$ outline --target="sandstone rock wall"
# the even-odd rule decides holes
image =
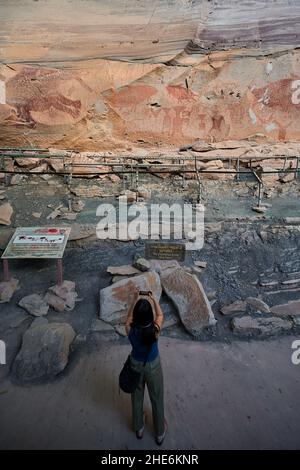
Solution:
[[[248,1],[226,0],[163,0],[151,2],[144,0],[113,0],[109,2],[90,0],[0,0],[0,146],[30,146],[68,148],[97,151],[113,149],[127,150],[139,146],[152,147],[185,145],[197,139],[215,142],[233,139],[257,139],[268,142],[279,141],[300,141],[300,28],[300,0],[252,0]]]

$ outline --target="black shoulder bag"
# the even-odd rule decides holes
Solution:
[[[130,355],[129,355],[119,375],[119,386],[122,391],[126,393],[133,393],[136,389],[140,381],[141,373],[136,371],[132,368],[131,359]],[[143,364],[144,368],[147,363],[152,344],[151,344],[148,350],[147,355]]]

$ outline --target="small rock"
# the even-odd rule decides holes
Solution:
[[[47,181],[47,184],[50,186],[55,186],[57,187],[62,185],[58,182],[52,179],[51,179]]]
[[[295,179],[295,173],[293,172],[290,172],[286,173],[282,176],[280,178],[280,182],[285,183],[292,181]]]
[[[59,312],[63,312],[65,309],[65,301],[59,297],[49,292],[47,292],[45,296],[45,299],[49,306],[53,308],[55,311]]]
[[[122,266],[110,266],[107,268],[107,272],[113,275],[130,276],[137,274],[141,274],[141,271],[138,269],[130,265],[124,265]]]
[[[47,171],[48,169],[48,164],[45,162],[41,164],[33,169],[29,170],[30,172],[34,174],[37,173],[39,174]]]
[[[280,283],[277,281],[267,281],[259,280],[259,284],[263,287],[269,288],[273,288],[277,286]]]
[[[25,157],[23,158],[16,158],[15,162],[16,162],[18,166],[29,169],[32,169],[36,167],[40,164],[40,159],[36,158]],[[20,176],[19,174],[18,176]]]
[[[299,317],[295,316],[297,317],[292,317],[292,321],[293,320],[295,326],[300,326],[300,317],[298,316]]]
[[[60,297],[64,299],[67,299],[67,295],[70,291],[71,292],[75,291],[75,286],[76,288],[75,282],[67,280],[66,280],[60,285],[56,285],[49,288],[49,290],[53,292]]]
[[[24,297],[20,300],[18,305],[23,308],[30,314],[38,317],[43,316],[47,314],[49,309],[49,305],[48,304],[42,296],[38,294],[34,294]]]
[[[284,222],[289,225],[295,225],[300,224],[300,217],[286,217],[285,219],[284,217]]]
[[[232,319],[231,321],[231,325],[232,329],[235,333],[238,333],[244,335],[259,334],[260,330],[259,326],[256,319],[252,317],[248,316],[244,316],[244,317]]]
[[[265,213],[267,209],[265,206],[252,206],[252,210],[257,212],[260,213]]]
[[[300,283],[300,278],[296,278],[298,279],[291,279],[284,281],[281,282],[282,285],[288,287],[296,285]]]
[[[95,234],[95,228],[94,226],[86,225],[82,225],[77,223],[73,223],[75,224],[72,224],[71,232],[69,237],[69,241],[72,241],[84,239],[90,237]]]
[[[32,215],[33,217],[39,219],[41,217],[42,213],[40,212],[33,212]]]
[[[208,143],[204,141],[199,140],[195,142],[194,142],[191,147],[195,152],[206,152],[212,150],[213,147]]]
[[[55,310],[59,311],[69,310],[69,311],[74,309],[76,300],[78,296],[77,292],[75,290],[75,284],[73,281],[69,281],[65,280],[61,285],[57,285],[53,286],[48,289],[48,293],[46,295],[46,300]],[[63,310],[62,309],[63,304]]]
[[[11,223],[11,217],[13,213],[13,209],[9,202],[2,204],[0,207],[0,225],[10,225]]]
[[[206,268],[207,264],[207,262],[205,261],[194,261],[194,265],[197,267],[202,268]]]
[[[252,335],[259,336],[269,336],[283,332],[288,331],[292,328],[293,324],[291,321],[278,318],[274,317],[262,318],[255,318],[248,316],[243,316],[245,317],[231,319],[231,326],[234,332],[239,334],[243,336],[248,336]]]
[[[246,311],[247,307],[247,302],[238,300],[228,305],[221,308],[220,310],[223,315],[227,315],[243,313]]]
[[[47,217],[48,220],[52,220],[59,216],[60,214],[61,216],[61,214],[60,210],[56,209],[50,213]]]
[[[147,200],[151,198],[151,190],[150,190],[139,188],[138,192],[138,196],[144,199],[145,200]]]
[[[10,183],[10,185],[18,185],[25,181],[27,179],[25,175],[17,174],[16,174],[12,176]]]
[[[252,297],[248,297],[247,299],[246,297],[246,303],[251,307],[257,312],[265,313],[269,313],[270,311],[270,307],[264,302],[261,299]]]
[[[19,289],[19,282],[16,278],[12,278],[8,281],[4,281],[0,283],[0,303],[4,303],[9,302],[15,292],[15,291]]]
[[[151,269],[151,265],[149,261],[148,260],[144,258],[139,256],[135,256],[133,264],[133,267],[142,272],[148,271]]]
[[[295,300],[287,303],[274,306],[270,309],[273,314],[278,315],[287,316],[291,315],[292,316],[296,316],[300,315],[300,300]]]
[[[125,337],[127,336],[125,328],[125,325],[123,324],[119,324],[114,326],[115,330],[120,336]]]
[[[61,214],[60,217],[62,219],[74,221],[72,220],[76,220],[77,216],[77,213],[73,212],[66,212],[68,213]]]
[[[84,202],[80,200],[75,200],[77,201],[73,201],[72,206],[72,210],[75,212],[79,212],[83,210],[85,206],[85,203]]]
[[[115,174],[109,174],[108,176],[107,174],[107,179],[114,183],[116,183],[120,181],[120,176],[119,176]]]
[[[123,194],[119,196],[119,201],[124,202],[136,202],[137,196],[136,192],[129,190],[125,190]]]
[[[39,176],[41,177],[40,178],[44,180],[45,181],[49,181],[52,177],[51,175],[47,174],[43,174]]]

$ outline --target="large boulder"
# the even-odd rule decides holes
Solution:
[[[202,285],[195,276],[186,272],[182,267],[172,269],[163,270],[160,275],[163,288],[166,293],[176,306],[181,320],[183,324],[189,333],[195,336],[199,335],[206,327],[215,325],[216,321],[209,302]]]
[[[21,348],[13,364],[12,372],[15,378],[21,382],[29,382],[38,380],[51,378],[60,373],[66,366],[68,362],[69,352],[69,348],[75,336],[73,328],[68,323],[53,323],[49,324],[45,318],[43,322],[36,322],[24,333]]]
[[[152,291],[158,301],[161,295],[162,290],[159,275],[155,272],[150,271],[144,274],[119,281],[105,288],[100,290],[100,317],[101,319],[114,325],[120,323],[125,322],[126,320],[128,310],[133,300],[134,294],[137,290]]]

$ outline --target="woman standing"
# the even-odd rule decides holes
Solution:
[[[145,415],[143,409],[145,385],[147,385],[152,407],[153,421],[157,445],[161,445],[165,437],[167,429],[167,423],[164,417],[164,391],[162,370],[158,348],[158,338],[163,322],[163,314],[158,302],[151,292],[143,293],[136,294],[134,301],[128,313],[126,324],[126,332],[132,346],[132,350],[130,360],[133,369],[141,374],[140,380],[137,389],[131,394],[132,406],[133,426],[138,439],[142,439],[145,425]]]

